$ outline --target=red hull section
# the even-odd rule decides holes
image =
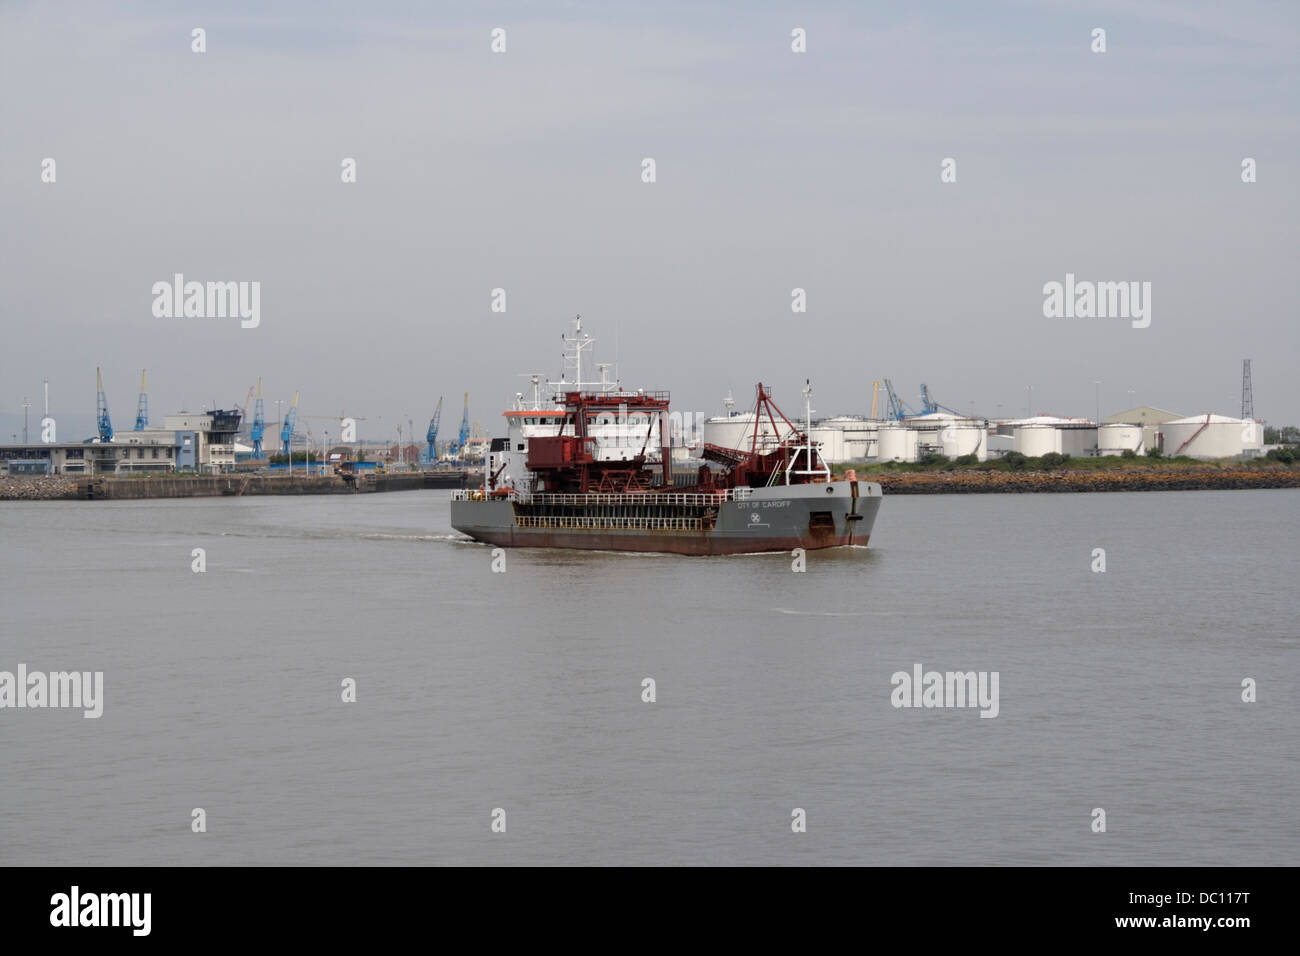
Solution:
[[[718,555],[763,552],[788,552],[798,548],[813,550],[849,546],[867,546],[870,535],[820,536],[808,539],[715,536],[701,535],[602,533],[588,531],[580,533],[534,530],[515,530],[499,533],[477,531],[474,536],[478,540],[504,547],[525,547],[684,554],[689,555]]]

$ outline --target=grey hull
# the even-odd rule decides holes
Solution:
[[[451,501],[451,524],[455,529],[479,541],[505,547],[541,547],[662,552],[690,554],[726,554],[867,545],[881,501],[880,486],[869,482],[835,482],[753,489],[745,499],[720,502],[711,521],[699,527],[634,527],[617,519],[585,517],[587,508],[567,507],[565,517],[538,517],[527,514],[534,508],[506,499],[459,499]],[[655,496],[647,496],[646,501],[653,504]]]

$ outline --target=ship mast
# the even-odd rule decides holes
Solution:
[[[563,404],[565,392],[572,390],[582,391],[587,390],[604,393],[614,391],[618,384],[609,380],[607,371],[609,363],[600,364],[588,361],[588,365],[600,369],[600,381],[586,381],[583,377],[583,352],[593,355],[596,339],[582,330],[580,313],[572,320],[570,332],[561,336],[565,344],[563,372],[559,382],[547,382],[556,389],[555,400],[557,404]],[[573,379],[568,378],[571,370]]]

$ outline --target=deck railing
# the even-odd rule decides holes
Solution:
[[[659,517],[602,517],[534,515],[516,515],[515,522],[518,527],[528,528],[591,530],[675,530],[702,531],[702,523],[700,518]]]
[[[629,505],[648,506],[669,505],[712,506],[730,501],[746,501],[751,497],[752,488],[737,488],[708,493],[654,492],[627,494],[592,493],[588,494],[562,494],[548,493],[528,494],[513,492],[506,496],[493,499],[490,494],[487,500],[504,500],[522,504],[551,505],[579,505],[583,506],[604,505],[616,506]],[[465,501],[485,500],[482,488],[453,491],[452,500]]]

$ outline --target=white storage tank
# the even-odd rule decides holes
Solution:
[[[998,457],[1014,450],[1014,440],[1011,435],[997,434],[990,434],[987,438],[986,442],[989,454]]]
[[[748,450],[752,443],[755,417],[752,411],[725,416],[716,416],[705,420],[703,428],[703,441],[722,447]],[[765,440],[776,441],[770,423],[765,419],[759,423],[760,447]]]
[[[1263,425],[1256,421],[1209,413],[1167,422],[1159,425],[1160,450],[1167,456],[1184,456],[1206,459],[1237,457],[1252,457],[1262,453],[1263,439]]]
[[[1143,426],[1134,424],[1105,424],[1098,427],[1098,454],[1104,456],[1118,456],[1130,450],[1140,455],[1145,453],[1143,438]]]
[[[945,425],[939,432],[939,436],[943,454],[951,459],[973,454],[977,456],[977,460],[984,461],[988,458],[987,426],[985,422],[971,419],[955,419]]]
[[[864,458],[869,459],[878,459],[879,453],[879,433],[880,425],[877,423],[871,423],[865,431],[865,445]]]
[[[828,464],[839,464],[851,459],[846,450],[845,430],[832,423],[813,423],[810,433],[811,442],[820,445],[820,451],[823,458]]]
[[[1071,457],[1089,457],[1096,454],[1098,428],[1094,425],[1071,425],[1059,426],[1058,452]]]
[[[913,462],[917,460],[919,434],[916,430],[897,424],[881,426],[878,433],[879,461]]]
[[[1052,416],[1037,416],[1033,418],[1000,424],[1000,428],[1010,425],[1014,450],[1028,457],[1038,457],[1053,452],[1074,457],[1092,456],[1097,445],[1097,425],[1084,419],[1059,418]]]
[[[866,459],[874,444],[877,423],[855,416],[838,416],[813,423],[811,436],[814,441],[819,441],[823,444],[822,453],[829,463],[839,463]]]
[[[1039,424],[1019,425],[1014,428],[1013,447],[1015,451],[1028,457],[1039,457],[1045,454],[1059,451],[1059,432],[1055,425]]]

